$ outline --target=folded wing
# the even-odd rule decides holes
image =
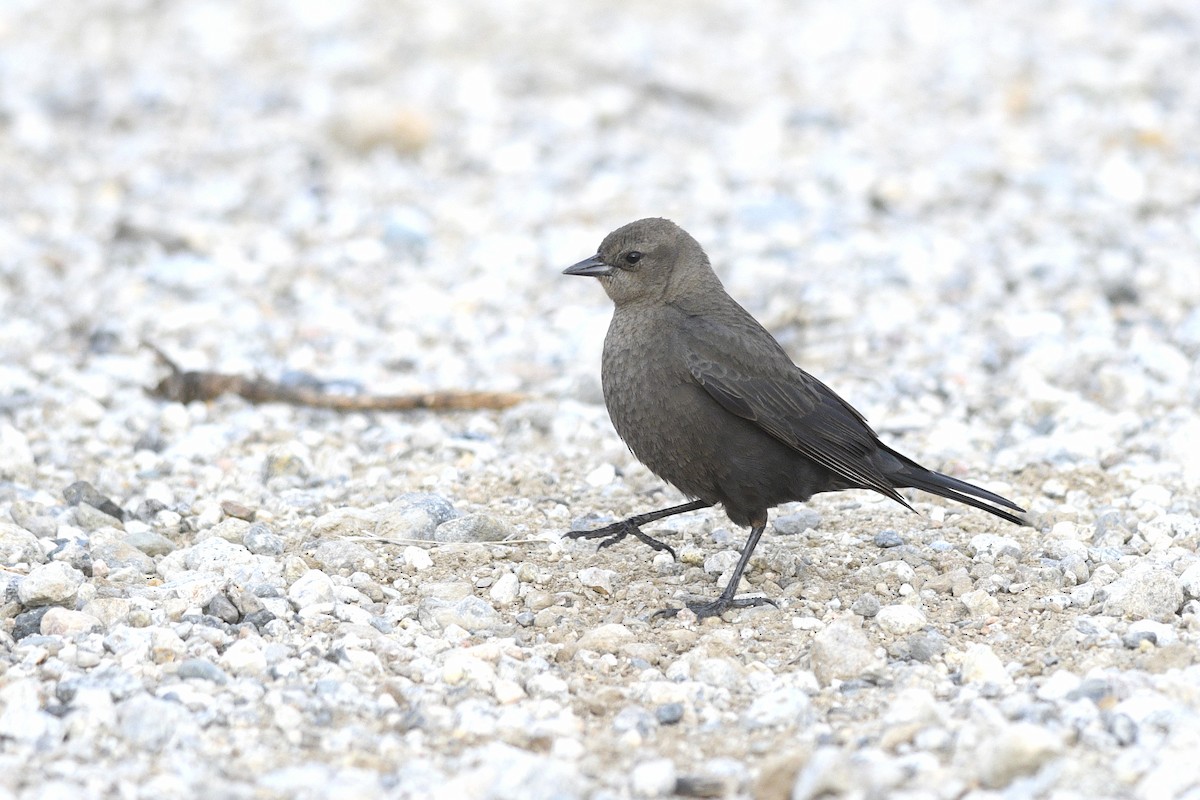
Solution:
[[[696,351],[687,353],[687,366],[694,379],[726,410],[755,424],[770,435],[858,487],[872,489],[904,505],[909,505],[896,491],[891,482],[875,465],[873,456],[880,450],[880,442],[863,417],[852,407],[822,383],[788,362],[785,368],[773,359],[766,369],[755,370],[756,374],[736,368]]]

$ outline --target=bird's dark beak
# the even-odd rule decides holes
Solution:
[[[563,274],[570,275],[601,277],[611,275],[616,269],[602,260],[598,254],[592,256],[569,267],[563,271]]]

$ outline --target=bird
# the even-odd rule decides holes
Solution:
[[[918,489],[980,509],[1013,524],[1029,525],[1024,509],[1005,497],[925,467],[881,442],[863,415],[826,385],[796,365],[775,338],[727,293],[699,242],[670,219],[645,218],[626,224],[605,236],[596,254],[563,270],[565,275],[595,277],[615,306],[603,345],[601,376],[604,400],[615,430],[639,462],[690,499],[686,503],[630,517],[597,529],[567,531],[567,538],[604,539],[598,547],[608,547],[631,535],[655,549],[675,555],[673,548],[643,532],[640,526],[678,514],[720,505],[733,524],[751,529],[728,581],[716,600],[685,603],[698,618],[723,615],[727,610],[776,603],[762,596],[736,597],[741,577],[768,523],[769,510],[786,502],[803,502],[818,493],[851,489],[873,490],[915,511],[897,489]],[[671,617],[682,609],[668,608],[656,613]]]

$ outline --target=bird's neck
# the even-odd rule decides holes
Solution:
[[[703,286],[689,286],[687,290],[674,293],[668,303],[692,316],[701,315],[709,315],[724,316],[740,308],[736,302],[727,294],[719,280],[713,275],[711,282],[706,281]]]

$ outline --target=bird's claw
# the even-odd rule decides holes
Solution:
[[[689,602],[684,605],[699,619],[713,616],[720,617],[725,611],[735,608],[743,608],[769,605],[780,608],[775,601],[763,596],[753,596],[749,597],[731,598],[720,597],[712,601]],[[665,608],[654,613],[650,618],[674,618],[682,609],[678,608]]]
[[[675,550],[669,545],[642,532],[639,526],[629,520],[623,520],[595,530],[587,531],[568,531],[565,536],[572,539],[589,539],[600,538],[604,539],[598,544],[598,549],[603,549],[617,543],[631,534],[655,550],[669,553],[673,560],[678,560]]]

